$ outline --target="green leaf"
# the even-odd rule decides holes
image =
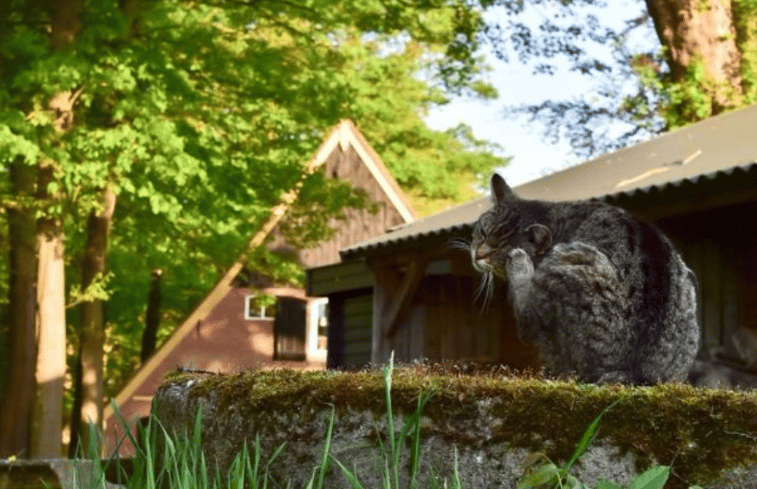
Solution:
[[[552,485],[558,483],[561,472],[559,467],[551,462],[537,467],[528,473],[519,483],[517,487],[519,489],[524,489],[539,488],[546,485]]]
[[[595,488],[596,489],[622,489],[622,486],[619,485],[609,481],[604,480],[600,480],[597,484]]]
[[[655,466],[636,476],[629,486],[629,489],[662,489],[670,474],[670,466]]]
[[[544,452],[533,452],[528,455],[522,464],[522,468],[526,469],[536,464],[541,461],[551,462],[547,456]]]
[[[571,475],[567,475],[562,485],[562,489],[584,489],[584,484],[576,477]]]

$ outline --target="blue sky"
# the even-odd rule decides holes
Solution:
[[[570,153],[570,147],[565,141],[551,142],[543,139],[543,127],[525,117],[514,119],[504,118],[503,111],[505,107],[526,104],[536,104],[550,98],[562,98],[583,97],[591,93],[594,81],[591,77],[568,71],[567,64],[554,75],[533,75],[531,66],[522,64],[512,55],[508,63],[499,60],[489,51],[485,49],[481,53],[493,70],[489,75],[489,80],[499,90],[499,100],[483,101],[460,97],[446,106],[432,110],[426,122],[435,129],[446,129],[463,122],[471,126],[476,137],[494,142],[502,146],[504,155],[513,157],[511,163],[499,171],[511,185],[516,185],[580,162],[578,158]],[[625,19],[637,18],[645,8],[642,0],[613,0],[611,5],[593,10],[603,25],[609,25],[619,30],[623,28]],[[542,19],[555,17],[549,6],[531,7],[526,21],[535,27]],[[651,35],[653,44],[657,42],[653,32],[637,30],[636,39],[629,39],[631,43],[649,45]],[[505,20],[501,11],[487,12],[487,18]],[[598,50],[595,55],[603,57],[608,54]]]

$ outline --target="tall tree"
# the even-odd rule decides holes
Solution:
[[[101,192],[101,201],[103,208],[99,211],[92,211],[87,219],[86,238],[82,267],[82,284],[84,299],[81,305],[81,327],[78,340],[78,367],[75,371],[80,378],[74,378],[74,384],[82,391],[74,394],[80,411],[72,416],[72,431],[81,431],[80,424],[74,423],[73,419],[101,427],[103,418],[103,354],[105,335],[104,297],[96,295],[92,288],[106,276],[106,255],[110,230],[116,203],[116,196],[112,189],[104,188]],[[84,435],[80,439],[82,453],[90,454],[95,447],[88,446],[89,437]]]
[[[757,56],[757,4],[751,0],[635,0],[620,5],[602,0],[530,0],[526,2],[495,1],[484,5],[493,9],[504,9],[507,20],[488,24],[484,34],[498,55],[508,59],[517,58],[545,76],[567,72],[561,68],[587,75],[585,95],[570,99],[548,96],[542,103],[511,109],[512,114],[529,113],[545,127],[548,137],[567,137],[577,155],[586,156],[615,149],[649,137],[756,101],[755,72]],[[622,27],[613,26],[603,21],[609,12],[626,13]]]
[[[9,163],[10,185],[16,200],[6,202],[8,220],[9,252],[9,292],[7,313],[8,335],[8,370],[3,394],[0,398],[0,443],[0,456],[18,455],[29,456],[31,425],[34,401],[36,354],[36,279],[37,267],[35,219],[30,205],[36,182],[34,168],[19,157]]]
[[[754,27],[757,4],[748,1],[694,0],[645,0],[659,39],[664,48],[667,73],[658,77],[661,83],[661,90],[668,98],[664,107],[669,125],[677,126],[696,121],[744,105],[755,98],[750,86],[745,86],[745,80],[754,76],[748,64],[755,61],[753,53],[742,53],[743,47],[754,52]]]

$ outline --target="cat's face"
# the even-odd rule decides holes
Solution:
[[[519,232],[519,220],[514,212],[506,206],[496,205],[492,209],[482,214],[474,225],[470,250],[472,262],[475,269],[481,273],[490,272],[504,278],[505,262],[509,252],[523,242]]]
[[[474,225],[470,249],[472,263],[475,269],[481,273],[493,273],[504,278],[505,263],[509,252],[515,248],[521,248],[534,260],[542,256],[551,246],[551,233],[546,226],[532,221],[524,210],[524,202],[511,190],[500,176],[496,174],[492,177],[491,185],[494,202],[493,207],[481,215]]]

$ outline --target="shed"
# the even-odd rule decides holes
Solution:
[[[757,324],[757,105],[730,112],[523,184],[513,189],[523,198],[553,201],[599,199],[626,209],[653,222],[672,238],[697,276],[701,294],[702,358],[716,357],[740,367],[754,368],[744,351],[744,339],[754,339]],[[401,362],[424,358],[432,361],[469,359],[506,364],[516,368],[537,366],[536,350],[518,340],[512,315],[501,283],[487,308],[476,297],[477,277],[467,252],[449,245],[456,239],[469,239],[473,222],[491,205],[489,197],[482,197],[342,249],[340,263],[308,270],[308,294],[328,296],[331,303],[328,366],[352,368],[385,361],[392,350]]]

